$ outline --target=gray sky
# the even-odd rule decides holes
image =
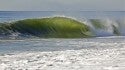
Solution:
[[[125,11],[125,0],[0,0],[0,11]]]

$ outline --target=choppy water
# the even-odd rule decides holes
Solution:
[[[125,37],[103,37],[99,38],[91,38],[75,39],[35,39],[19,40],[0,40],[0,53],[8,53],[21,52],[30,51],[28,52],[41,51],[53,51],[72,50],[85,49],[90,48],[88,49],[95,48],[107,48],[105,49],[111,48],[115,48],[113,47],[119,48],[125,46]]]

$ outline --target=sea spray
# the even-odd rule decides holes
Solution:
[[[97,36],[107,36],[120,35],[124,35],[124,34],[125,30],[124,32],[125,25],[123,24],[125,24],[123,21],[122,23],[120,22],[124,20],[120,20],[119,24],[116,20],[117,19],[110,19],[106,18],[108,19],[90,19],[90,22],[92,26],[91,26],[93,30],[93,31],[96,35]]]

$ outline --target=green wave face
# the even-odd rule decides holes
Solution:
[[[11,30],[10,24],[6,24],[0,23],[0,35],[8,35],[12,33],[12,28]]]
[[[28,19],[17,21],[13,23],[8,24],[4,24],[4,26],[1,26],[0,24],[0,31],[3,31],[3,33],[5,32],[9,33],[10,32],[18,32],[22,34],[28,34],[39,37],[48,38],[76,38],[89,37],[91,36],[91,32],[88,26],[80,22],[70,18],[62,17],[53,17],[51,18],[34,19]]]

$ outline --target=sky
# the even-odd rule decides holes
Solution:
[[[125,0],[0,0],[0,11],[125,11]]]

